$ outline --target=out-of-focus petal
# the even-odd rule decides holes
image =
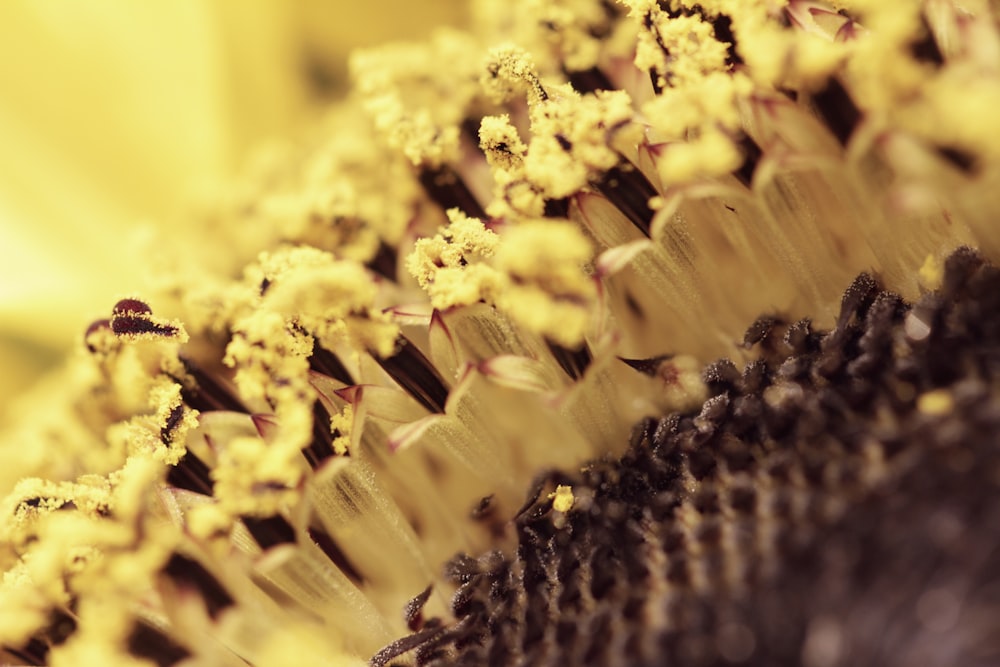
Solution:
[[[67,349],[79,330],[123,292],[137,288],[137,271],[148,260],[132,250],[140,219],[168,226],[184,202],[216,186],[240,159],[245,147],[269,134],[288,131],[306,109],[305,83],[298,73],[297,13],[286,3],[181,3],[158,2],[124,5],[102,2],[79,5],[6,3],[0,9],[0,142],[4,147],[0,163],[0,340],[27,339],[54,352]],[[23,346],[16,349],[1,341],[2,354],[35,369],[42,358],[25,359]],[[16,390],[22,380],[10,383],[0,379],[0,396]]]

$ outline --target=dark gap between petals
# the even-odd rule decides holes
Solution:
[[[626,166],[617,166],[609,169],[593,186],[622,212],[645,236],[649,237],[651,233],[651,225],[654,214],[648,202],[659,194],[655,188],[640,170],[629,164]]]
[[[282,516],[274,515],[266,518],[247,516],[240,517],[254,539],[263,550],[284,544],[294,544],[296,540],[294,528]]]
[[[166,480],[171,486],[207,496],[212,496],[214,489],[214,482],[211,477],[210,468],[196,455],[188,449],[175,466],[169,466]]]
[[[419,171],[418,179],[430,199],[436,203],[445,211],[453,208],[457,208],[469,216],[485,220],[489,217],[460,175],[447,165],[435,169],[424,168]]]
[[[547,218],[563,219],[568,218],[569,212],[569,202],[568,198],[562,198],[560,199],[546,199],[544,205],[544,210],[543,215]]]
[[[167,576],[179,586],[192,588],[198,592],[205,604],[207,612],[212,619],[217,619],[221,612],[236,603],[217,579],[198,562],[174,552],[168,561],[163,571]]]
[[[977,157],[971,152],[952,146],[936,146],[936,152],[953,166],[968,175],[972,175],[977,171],[978,163]]]
[[[49,650],[48,645],[36,638],[31,638],[23,647],[15,647],[3,646],[0,650],[0,659],[14,658],[18,664],[28,665],[33,667],[47,664],[47,657]]]
[[[182,398],[187,405],[201,412],[220,410],[238,412],[249,414],[249,410],[220,382],[191,359],[181,357],[181,361],[186,373],[195,380],[195,386],[187,387],[185,383],[175,378],[181,385]]]
[[[341,361],[337,355],[323,347],[318,342],[314,342],[313,352],[309,359],[310,368],[314,371],[335,379],[349,386],[356,384],[351,374]]]
[[[375,255],[364,265],[377,274],[393,282],[397,281],[398,254],[395,248],[384,241],[380,239],[379,244]]]
[[[927,63],[939,67],[945,64],[945,58],[938,45],[925,15],[921,12],[920,19],[922,25],[923,35],[914,41],[909,45],[910,52],[917,61]]]
[[[416,400],[431,412],[443,414],[448,395],[448,389],[443,379],[429,360],[412,342],[401,336],[396,353],[384,358],[373,355],[379,366]]]
[[[581,93],[593,93],[600,90],[614,90],[617,88],[603,71],[596,66],[585,70],[564,72],[574,89]]]
[[[313,406],[313,438],[309,445],[301,451],[312,469],[318,468],[324,461],[336,455],[332,446],[333,436],[330,426],[330,415],[321,401],[315,400]]]
[[[321,528],[311,527],[306,530],[310,538],[336,567],[346,576],[359,586],[364,584],[366,580],[350,560],[334,538]]]
[[[135,625],[127,641],[127,646],[130,653],[136,657],[152,661],[159,667],[170,667],[190,657],[190,652],[157,629],[145,622],[140,620]]]
[[[744,157],[740,167],[734,172],[734,176],[743,184],[750,188],[753,175],[763,155],[761,147],[748,135],[742,134],[738,143]]]
[[[593,359],[588,345],[585,342],[575,349],[567,348],[546,339],[546,345],[559,365],[568,376],[574,380],[578,380],[582,378]]]
[[[852,134],[861,121],[862,115],[849,93],[837,77],[830,76],[822,89],[812,94],[812,101],[826,125],[842,145],[846,146]]]

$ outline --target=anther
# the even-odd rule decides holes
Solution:
[[[152,311],[148,304],[140,300],[128,298],[117,301],[113,307],[112,312],[113,316],[126,316],[124,315],[138,316],[151,315]]]
[[[108,332],[112,332],[110,319],[101,319],[93,322],[86,329],[83,339],[88,349],[91,353],[95,353],[99,350],[95,343],[99,339],[98,337]]]
[[[743,348],[750,349],[755,345],[762,344],[762,347],[769,348],[773,346],[774,341],[772,335],[776,327],[782,323],[778,318],[771,316],[762,316],[757,319],[745,332],[743,340]]]
[[[423,616],[422,611],[430,596],[433,589],[433,585],[428,585],[422,592],[408,601],[404,607],[403,612],[404,619],[407,623],[407,627],[413,632],[420,630],[423,625]]]
[[[170,337],[178,334],[178,328],[172,325],[154,321],[152,317],[152,310],[148,305],[138,299],[122,299],[115,304],[110,321],[111,329],[115,334],[120,336],[150,334]]]

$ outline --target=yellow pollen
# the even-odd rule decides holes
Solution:
[[[928,291],[932,291],[940,287],[943,277],[944,266],[940,259],[935,254],[928,254],[925,260],[919,269],[918,274],[919,283],[922,288]]]
[[[947,389],[940,389],[925,393],[918,397],[917,402],[917,407],[920,412],[930,416],[940,416],[948,414],[954,409],[954,400],[952,395]]]
[[[566,513],[573,507],[575,499],[571,486],[559,485],[555,491],[547,496],[554,501],[552,505],[557,512]]]

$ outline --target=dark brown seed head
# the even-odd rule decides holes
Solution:
[[[947,262],[943,293],[928,295],[916,306],[933,325],[931,335],[916,341],[906,337],[904,321],[911,307],[864,275],[846,292],[835,330],[826,332],[770,321],[747,339],[764,352],[739,375],[731,364],[717,361],[704,373],[711,395],[700,410],[641,422],[621,460],[590,463],[582,472],[545,474],[512,522],[519,541],[514,553],[456,557],[445,572],[458,588],[453,601],[454,623],[394,645],[393,656],[410,651],[421,665],[858,665],[986,665],[1000,662],[1000,476],[1000,272],[967,250]],[[559,513],[544,490],[554,483],[570,486],[581,502]]]

